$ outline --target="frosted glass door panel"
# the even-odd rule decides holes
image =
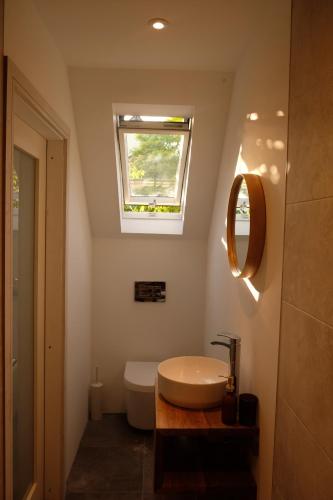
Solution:
[[[35,241],[35,194],[37,163],[35,159],[21,150],[14,148],[13,182],[13,328],[13,471],[14,500],[22,500],[34,482],[35,446],[35,393],[34,389],[35,363]]]

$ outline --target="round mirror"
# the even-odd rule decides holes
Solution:
[[[234,180],[230,194],[228,210],[227,227],[228,256],[231,269],[234,276],[244,278],[252,277],[258,270],[261,260],[264,247],[266,220],[265,199],[260,177],[253,174],[243,174],[237,176]]]

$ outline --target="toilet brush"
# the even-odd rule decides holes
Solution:
[[[92,420],[102,420],[102,398],[103,384],[99,381],[98,372],[98,367],[96,367],[96,377],[95,382],[91,383],[90,388],[90,414]]]

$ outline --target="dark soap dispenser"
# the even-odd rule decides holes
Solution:
[[[237,397],[235,392],[234,377],[230,376],[226,385],[225,390],[225,395],[222,401],[222,422],[227,425],[232,425],[236,423],[237,419]]]

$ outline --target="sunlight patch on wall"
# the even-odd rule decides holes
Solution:
[[[256,302],[258,302],[260,297],[260,293],[254,286],[250,280],[251,279],[245,278],[244,277],[243,281],[247,287],[253,297]]]
[[[281,177],[277,166],[275,165],[271,165],[269,171],[270,169],[270,179],[273,184],[278,184],[280,180]]]
[[[284,150],[285,148],[284,142],[281,140],[275,140],[268,138],[266,141],[266,145],[268,149],[272,150],[273,149],[280,150]]]
[[[246,114],[246,118],[251,121],[255,121],[259,119],[259,117],[258,113],[254,112],[253,112]]]
[[[263,174],[267,173],[267,165],[265,164],[261,164],[258,169],[259,173]]]
[[[274,149],[279,150],[284,150],[285,148],[284,142],[280,140],[275,140],[273,144]]]
[[[247,165],[243,158],[242,153],[243,146],[241,144],[240,146],[237,161],[235,172],[235,177],[239,174],[248,172],[249,170]]]
[[[222,236],[221,240],[221,244],[222,243],[226,251],[227,251],[228,247],[227,248],[227,244],[224,238]]]

